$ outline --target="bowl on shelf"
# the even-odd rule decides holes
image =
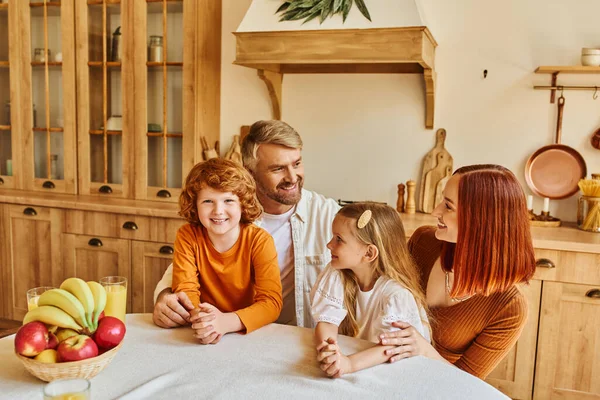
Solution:
[[[600,66],[600,48],[582,48],[581,62],[583,66]]]
[[[95,357],[73,362],[53,363],[43,363],[21,355],[15,352],[15,354],[23,364],[26,370],[39,379],[48,382],[59,379],[69,379],[74,378],[91,379],[104,369],[113,359],[116,354],[121,347],[123,343],[122,341],[118,346],[102,354]]]

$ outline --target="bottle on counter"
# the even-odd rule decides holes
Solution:
[[[154,36],[150,36],[149,52],[148,57],[148,61],[153,62],[163,62],[163,36]]]

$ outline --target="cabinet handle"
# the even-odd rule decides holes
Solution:
[[[44,188],[49,189],[53,189],[55,188],[55,184],[53,182],[49,181],[45,181],[42,186]]]
[[[4,180],[0,177],[0,185],[3,185],[4,184]]]
[[[586,293],[586,297],[594,299],[600,299],[600,289],[591,289]]]
[[[100,239],[96,238],[93,238],[89,240],[88,245],[96,247],[102,247],[103,245],[102,241]]]
[[[110,194],[112,193],[112,189],[111,187],[107,185],[104,185],[99,188],[99,192],[105,194]]]
[[[171,196],[170,192],[166,190],[162,189],[164,190],[160,190],[157,194],[157,197],[166,198],[170,198]]]
[[[550,269],[555,268],[555,264],[549,259],[543,258],[536,260],[536,267],[538,267]]]
[[[24,209],[23,214],[30,216],[36,216],[37,214],[36,210],[34,208],[28,207]]]
[[[128,221],[124,223],[122,227],[125,229],[132,230],[138,230],[138,227],[135,222],[131,221]]]
[[[174,252],[174,251],[173,247],[169,246],[162,246],[159,251],[162,254],[173,254]]]

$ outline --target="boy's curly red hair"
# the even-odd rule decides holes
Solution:
[[[192,224],[201,225],[198,215],[197,206],[197,197],[200,190],[207,187],[224,192],[231,192],[239,197],[241,208],[241,222],[246,224],[254,222],[262,213],[262,208],[256,196],[256,188],[254,180],[248,171],[239,164],[229,160],[218,158],[214,158],[198,163],[192,168],[187,177],[179,201],[180,210],[179,214]]]

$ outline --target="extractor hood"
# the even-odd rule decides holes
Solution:
[[[260,78],[265,81],[271,98],[273,109],[273,118],[281,119],[281,96],[283,75],[290,73],[415,73],[423,75],[425,94],[425,127],[432,130],[434,122],[435,83],[436,77],[434,65],[436,42],[425,24],[417,0],[396,0],[392,1],[364,0],[372,20],[367,20],[354,6],[344,23],[340,15],[336,15],[320,23],[318,18],[305,23],[301,21],[279,21],[281,15],[275,13],[283,0],[253,0],[236,33],[236,55],[235,64],[256,69]]]

